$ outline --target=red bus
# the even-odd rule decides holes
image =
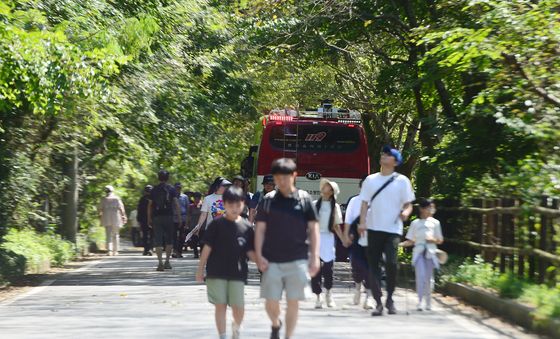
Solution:
[[[366,138],[359,112],[334,108],[328,103],[324,103],[320,109],[300,111],[287,109],[279,110],[272,110],[262,119],[260,145],[251,147],[249,157],[244,161],[243,170],[245,176],[253,178],[254,187],[257,192],[263,189],[261,183],[264,176],[270,173],[270,167],[273,160],[284,157],[292,158],[296,161],[298,169],[297,187],[310,193],[314,199],[318,199],[320,194],[319,187],[319,181],[322,177],[339,183],[341,192],[337,200],[341,205],[345,205],[349,198],[358,193],[358,184],[361,178],[370,173],[370,163]]]

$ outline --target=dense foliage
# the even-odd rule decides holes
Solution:
[[[376,0],[255,0],[251,1],[147,0],[136,1],[0,0],[0,235],[12,228],[35,227],[39,232],[51,229],[74,241],[71,231],[77,215],[79,229],[86,230],[96,224],[95,206],[105,184],[113,184],[129,208],[133,206],[144,183],[153,182],[156,169],[166,167],[189,189],[204,191],[213,176],[235,174],[248,146],[254,142],[254,126],[260,112],[268,108],[288,106],[311,107],[327,96],[339,105],[362,110],[374,170],[382,144],[391,143],[404,150],[407,160],[400,170],[412,177],[419,194],[453,198],[476,196],[510,196],[539,201],[541,194],[560,196],[560,13],[557,1],[501,0],[394,1]]]

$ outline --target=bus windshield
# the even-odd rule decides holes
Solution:
[[[295,124],[277,125],[272,127],[270,133],[270,144],[274,150],[296,150],[299,152],[350,152],[354,151],[359,147],[360,141],[360,135],[358,129],[346,126]]]

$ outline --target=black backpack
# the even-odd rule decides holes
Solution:
[[[155,205],[155,211],[161,212],[163,211],[167,212],[172,210],[172,205],[173,197],[170,191],[171,188],[172,187],[166,184],[161,184],[163,185],[157,186],[153,189],[153,201]]]

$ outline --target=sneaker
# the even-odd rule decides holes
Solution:
[[[354,294],[353,303],[354,305],[358,305],[360,304],[361,294],[361,284],[356,284],[356,288]]]
[[[157,267],[156,271],[164,271],[164,267],[163,263],[160,262]]]
[[[423,311],[422,305],[421,302],[419,302],[416,307],[416,310],[419,311]]]
[[[113,255],[114,256],[118,256],[119,254],[119,252],[113,252],[112,256]]]
[[[320,293],[319,295],[318,293],[317,298],[315,305],[315,309],[321,309],[323,308],[323,304],[322,299]]]
[[[364,300],[363,307],[364,310],[370,310],[374,308],[374,307],[370,299],[366,297]]]
[[[432,310],[431,305],[431,300],[429,299],[426,300],[425,309],[426,311],[430,311]]]
[[[172,256],[172,258],[177,258],[178,257],[176,253],[173,253]]]
[[[240,325],[238,324],[234,321],[233,323],[232,321],[232,339],[239,339],[240,337]]]
[[[331,291],[332,290],[328,290],[326,293],[326,303],[328,308],[335,308],[336,306],[336,304],[332,296]]]
[[[370,314],[373,316],[382,316],[383,314],[383,306],[379,301],[376,306],[374,311]]]
[[[172,269],[172,266],[171,266],[169,261],[166,261],[164,265],[164,269]]]
[[[282,327],[282,323],[280,320],[280,323],[278,327],[271,326],[271,332],[270,339],[280,339],[280,331]]]
[[[387,299],[386,305],[385,305],[388,311],[388,314],[392,315],[397,314],[397,310],[395,306],[393,301],[389,299],[388,301]]]

